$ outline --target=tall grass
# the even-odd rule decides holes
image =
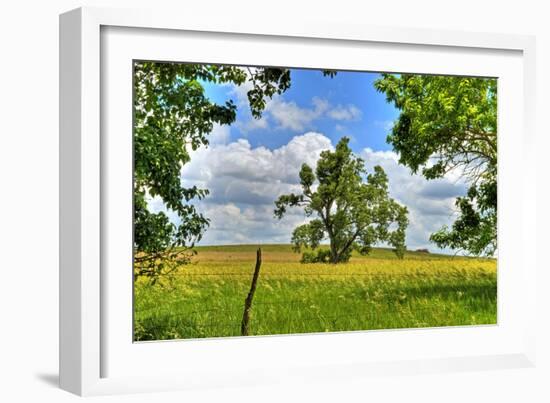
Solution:
[[[496,277],[496,261],[492,259],[478,259],[408,252],[403,260],[396,259],[391,250],[375,249],[369,257],[353,256],[348,264],[299,264],[299,255],[293,253],[288,245],[264,245],[263,249],[263,263],[252,310],[249,334],[256,335],[403,328],[488,324],[496,323],[497,282]],[[188,338],[239,336],[244,301],[249,289],[255,258],[255,246],[238,245],[197,248],[198,254],[193,264],[181,267],[170,281],[165,281],[162,286],[151,286],[142,280],[135,283],[134,306],[134,337],[136,341]]]

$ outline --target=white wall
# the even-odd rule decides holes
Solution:
[[[5,402],[32,401],[73,402],[77,398],[57,389],[58,279],[58,14],[81,5],[128,7],[174,7],[184,1],[72,1],[6,0],[0,4],[0,41],[2,50],[0,64],[0,249],[0,400]],[[550,142],[542,129],[550,104],[545,92],[549,90],[550,48],[549,12],[544,9],[544,2],[526,0],[519,2],[465,0],[452,2],[411,0],[386,0],[371,3],[350,0],[305,2],[281,0],[267,2],[236,0],[195,1],[180,13],[220,13],[229,17],[234,13],[286,21],[314,16],[322,19],[351,20],[357,23],[529,34],[538,35],[538,82],[537,107],[539,116],[540,172],[545,179],[548,175],[546,150]],[[252,390],[237,390],[96,398],[101,401],[241,401],[357,401],[421,401],[425,402],[484,401],[550,401],[547,385],[550,378],[549,319],[550,306],[548,296],[540,295],[539,365],[537,369],[391,378],[382,377],[331,385],[305,385],[300,388],[256,388]],[[541,251],[548,247],[541,225],[537,242]],[[549,284],[547,271],[540,274],[541,291]],[[543,207],[548,205],[548,189],[541,187]],[[541,223],[548,224],[549,212],[539,211]]]

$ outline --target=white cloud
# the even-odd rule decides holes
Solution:
[[[315,120],[320,118],[328,110],[329,106],[328,101],[318,98],[312,98],[312,108],[301,108],[294,102],[285,102],[280,95],[272,99],[266,106],[266,112],[270,114],[274,119],[279,127],[285,129],[290,129],[296,131],[303,131]]]
[[[244,121],[238,120],[235,124],[243,133],[247,133],[254,130],[263,129],[267,129],[269,126],[269,117],[264,113],[261,118],[257,119],[251,116],[248,120]]]
[[[314,97],[311,102],[312,108],[304,108],[299,106],[294,102],[285,102],[281,96],[276,96],[267,104],[265,112],[274,118],[279,128],[301,131],[305,130],[316,120],[326,116],[332,119],[340,121],[354,121],[360,119],[362,112],[355,106],[350,104],[346,106],[341,105],[333,106],[325,99]]]
[[[185,165],[182,170],[182,180],[187,181],[210,181],[214,178],[223,178],[227,180],[261,181],[265,183],[298,183],[298,173],[302,163],[315,164],[321,151],[332,148],[331,140],[319,133],[310,132],[292,138],[289,143],[274,150],[261,146],[253,149],[247,139],[241,138],[234,142],[225,145],[221,144],[214,144],[210,147],[200,149],[192,153],[191,162]]]
[[[263,147],[253,148],[245,138],[229,143],[219,140],[228,138],[219,128],[218,141],[213,141],[208,148],[202,148],[192,153],[190,163],[185,165],[181,172],[181,177],[185,186],[196,185],[210,190],[210,195],[195,204],[212,222],[205,234],[201,244],[259,243],[289,243],[293,228],[309,220],[300,208],[291,209],[281,221],[273,217],[274,201],[282,194],[301,191],[298,174],[302,163],[307,163],[314,168],[321,152],[327,149],[333,149],[330,139],[320,133],[310,132],[292,138],[289,143],[273,150]],[[429,235],[443,226],[454,221],[454,203],[456,196],[464,194],[466,186],[451,176],[427,182],[421,175],[412,175],[409,169],[399,164],[397,154],[391,151],[376,151],[366,148],[359,154],[365,161],[368,172],[372,172],[375,165],[381,165],[388,176],[390,195],[408,208],[410,222],[407,231],[407,245],[409,249],[426,248],[435,251],[435,246],[429,242]],[[153,198],[149,205],[156,211],[162,210],[162,201]]]
[[[275,96],[266,104],[266,108],[264,113],[272,117],[278,128],[289,129],[298,132],[303,131],[311,127],[313,122],[324,117],[328,117],[335,120],[342,121],[355,121],[361,118],[362,113],[356,106],[352,105],[342,106],[343,105],[332,106],[327,100],[317,97],[312,98],[311,104],[310,108],[298,106],[295,102],[285,102],[282,96]]]
[[[211,223],[200,244],[230,244],[249,243],[253,244],[268,243],[289,243],[292,230],[298,225],[305,223],[307,219],[303,213],[293,212],[286,215],[281,221],[273,217],[273,203],[251,206],[238,206],[230,202],[229,204],[206,204],[202,210],[206,216],[211,219]]]
[[[339,105],[333,108],[328,111],[328,116],[336,120],[340,120],[349,121],[358,120],[361,118],[362,114],[361,110],[355,106],[350,104],[346,106]]]
[[[243,133],[260,129],[266,129],[272,125],[276,128],[291,130],[295,132],[303,132],[312,128],[312,123],[321,118],[326,117],[339,121],[355,121],[360,119],[362,115],[361,110],[353,104],[332,106],[328,100],[317,97],[313,97],[310,106],[301,106],[293,101],[286,101],[283,95],[275,94],[272,98],[266,100],[266,105],[261,118],[256,120],[249,112],[245,112],[246,118],[235,123]],[[247,111],[249,107],[247,95],[248,91],[252,89],[252,83],[247,80],[243,85],[237,86],[232,86],[230,93],[236,97],[237,104],[242,112]]]
[[[339,132],[343,132],[347,130],[347,129],[344,125],[338,124],[335,125],[335,130]]]
[[[300,209],[294,209],[281,221],[273,218],[274,202],[281,194],[300,191],[298,174],[303,162],[308,163],[314,168],[322,150],[333,149],[330,139],[319,133],[309,132],[295,137],[289,143],[273,150],[262,147],[253,148],[245,138],[228,144],[213,144],[209,147],[197,150],[192,154],[190,163],[185,165],[181,172],[181,177],[185,186],[196,185],[210,190],[210,195],[195,205],[212,221],[204,236],[201,244],[256,243],[263,242],[288,243],[293,229],[308,219]]]
[[[450,225],[456,217],[454,202],[457,196],[465,194],[466,188],[465,183],[449,175],[443,178],[429,181],[419,174],[412,174],[408,168],[399,164],[399,156],[393,151],[376,151],[366,148],[360,153],[365,162],[367,168],[370,173],[375,165],[381,165],[388,177],[390,195],[408,208],[410,222],[407,231],[407,244],[410,249],[425,248],[434,250],[435,246],[429,242],[429,235],[445,225]]]
[[[211,145],[218,144],[225,144],[229,141],[230,135],[230,128],[228,125],[224,125],[214,124],[213,128],[208,137],[209,142]]]
[[[375,122],[374,120],[374,125],[385,130],[386,131],[391,131],[395,123],[395,121],[391,120],[385,120],[381,121],[377,120]]]

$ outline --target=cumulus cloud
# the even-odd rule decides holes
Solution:
[[[393,127],[395,123],[393,120],[375,120],[374,123],[374,125],[387,131],[390,131]]]
[[[243,121],[239,120],[235,123],[238,128],[244,133],[247,133],[254,130],[265,129],[269,128],[270,124],[270,118],[264,113],[261,118],[257,119],[250,116],[247,120]]]
[[[312,98],[311,103],[311,107],[300,107],[294,102],[286,102],[282,96],[275,96],[267,103],[264,114],[268,117],[272,117],[278,128],[289,129],[298,132],[306,130],[315,121],[321,118],[327,117],[339,121],[355,121],[361,119],[362,113],[356,106],[351,104],[347,105],[339,105],[333,106],[327,100],[317,97]]]
[[[328,111],[328,116],[336,120],[340,120],[349,121],[358,120],[361,118],[362,114],[361,110],[352,104],[351,104],[346,106],[339,105],[333,108]]]
[[[236,122],[236,124],[241,131],[245,133],[250,131],[272,127],[282,129],[287,129],[296,132],[304,132],[312,127],[312,123],[321,118],[329,118],[338,121],[355,121],[360,119],[362,115],[361,110],[353,104],[343,105],[331,105],[328,100],[318,97],[313,97],[309,106],[301,106],[293,101],[286,101],[283,95],[275,94],[271,99],[266,100],[266,105],[261,118],[256,120],[250,113],[245,112],[245,118]],[[252,89],[252,83],[248,81],[239,86],[233,86],[229,92],[231,95],[235,96],[241,111],[245,111],[249,108],[247,96],[248,91]]]
[[[319,133],[310,132],[292,138],[289,143],[273,150],[262,146],[253,148],[247,139],[242,138],[228,144],[214,144],[210,147],[197,150],[191,156],[191,162],[185,165],[182,170],[182,180],[187,181],[209,181],[214,178],[249,181],[254,182],[260,181],[272,185],[276,183],[298,183],[298,173],[302,163],[315,164],[322,150],[333,149],[330,139]]]
[[[302,164],[307,163],[314,168],[321,152],[334,147],[329,138],[320,133],[310,132],[293,137],[287,144],[273,150],[263,147],[252,147],[246,138],[227,143],[228,136],[222,127],[216,130],[217,137],[208,148],[202,148],[191,153],[191,162],[185,165],[181,172],[181,178],[185,186],[197,186],[210,189],[210,195],[196,203],[197,208],[212,221],[200,244],[275,243],[288,243],[293,229],[308,220],[301,208],[291,209],[281,221],[273,217],[274,201],[282,194],[301,192],[298,174]],[[409,249],[426,248],[434,250],[435,246],[429,242],[429,236],[443,225],[452,223],[455,218],[454,202],[456,197],[465,193],[466,185],[451,176],[429,182],[420,175],[411,174],[409,169],[399,164],[398,155],[391,151],[377,151],[367,148],[358,153],[364,160],[368,172],[372,172],[375,165],[381,165],[388,176],[390,195],[408,208],[410,222],[407,231],[407,244]],[[149,204],[156,212],[163,209],[161,200],[153,199]]]
[[[399,164],[399,156],[393,151],[375,151],[366,147],[361,153],[361,157],[365,160],[365,164],[368,170],[372,171],[375,165],[380,165],[387,174],[389,182],[389,191],[392,197],[408,208],[410,221],[407,231],[407,244],[410,249],[422,248],[435,249],[434,245],[429,242],[429,235],[445,225],[450,225],[456,218],[455,197],[465,194],[466,190],[466,185],[463,181],[457,180],[456,173],[439,179],[427,181],[421,174],[412,174],[409,168]]]
[[[291,212],[281,221],[273,217],[273,202],[268,204],[249,206],[241,206],[232,203],[226,204],[205,204],[200,208],[211,221],[211,225],[205,233],[200,244],[238,244],[247,243],[251,244],[272,243],[289,243],[292,230],[298,225],[304,223],[308,220],[303,213]]]
[[[320,118],[328,110],[329,106],[328,101],[316,97],[312,99],[312,108],[301,108],[294,102],[286,102],[279,96],[272,99],[266,107],[266,112],[272,116],[280,128],[289,129],[296,131],[303,131],[315,120]]]
[[[253,148],[245,138],[228,144],[213,144],[207,148],[201,148],[192,154],[190,163],[186,164],[181,171],[181,178],[184,186],[199,186],[210,190],[210,195],[195,205],[212,221],[202,241],[203,244],[265,243],[288,243],[293,229],[298,225],[307,221],[305,214],[297,208],[292,211],[280,221],[273,218],[274,201],[282,194],[300,191],[298,172],[304,162],[314,167],[322,150],[333,149],[330,139],[319,133],[309,132],[293,138],[285,145],[273,150],[263,147]]]
[[[230,128],[228,125],[224,125],[214,124],[213,128],[208,137],[209,143],[212,144],[225,144],[229,141],[230,135]]]
[[[343,132],[347,130],[347,129],[344,125],[338,124],[336,124],[334,128],[335,128],[335,130],[339,132]]]

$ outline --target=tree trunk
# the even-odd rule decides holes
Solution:
[[[250,313],[259,275],[262,260],[261,255],[261,248],[258,248],[256,258],[256,264],[252,279],[251,286],[247,297],[245,300],[243,316],[241,326],[241,335],[246,336],[250,333],[248,328],[250,317]]]
[[[330,263],[334,264],[338,263],[338,253],[336,247],[336,246],[332,240],[331,238],[330,243],[330,249],[331,253],[330,258]]]

